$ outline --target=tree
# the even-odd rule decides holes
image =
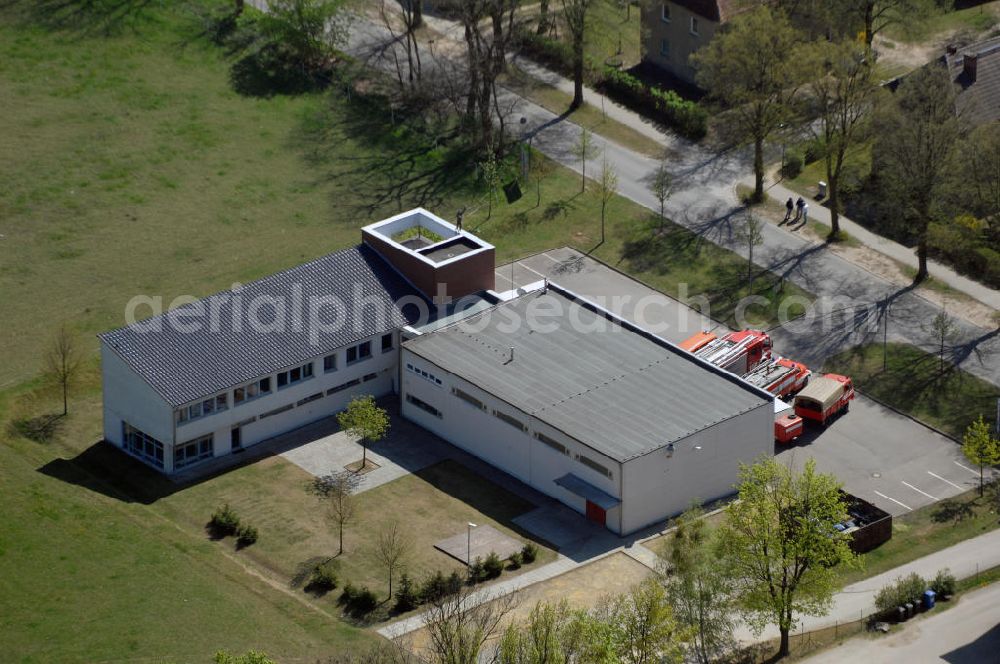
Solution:
[[[386,569],[388,576],[388,586],[389,598],[392,598],[392,584],[394,573],[400,569],[409,555],[412,543],[401,529],[399,523],[393,520],[378,533],[376,544],[376,556]]]
[[[688,640],[689,636],[686,630],[678,625],[664,589],[657,579],[651,578],[635,586],[627,593],[613,598],[604,606],[598,609],[597,616],[600,621],[610,626],[615,651],[623,664],[651,664],[655,662],[683,662],[682,643]]]
[[[225,651],[216,651],[213,661],[217,664],[275,664],[277,663],[262,651],[250,650],[242,655],[235,655]]]
[[[871,51],[861,49],[851,42],[833,43],[820,41],[814,46],[817,77],[809,85],[818,121],[812,126],[825,147],[825,163],[828,186],[828,206],[831,216],[830,240],[838,240],[840,235],[839,216],[841,207],[840,184],[848,150],[858,142],[874,107],[874,100],[880,89]]]
[[[979,466],[980,476],[980,496],[984,495],[984,467],[1000,464],[1000,440],[993,436],[989,426],[980,415],[976,421],[969,425],[963,437],[962,451],[966,458],[972,463]]]
[[[734,624],[731,607],[731,586],[712,550],[713,544],[700,507],[694,506],[678,518],[663,566],[668,574],[663,574],[668,600],[674,609],[678,622],[691,632],[691,655],[702,664],[719,661],[732,645]]]
[[[994,224],[1000,214],[1000,122],[992,122],[978,127],[971,132],[961,152],[965,166],[965,182],[971,184],[970,191],[973,198],[974,213],[989,220]]]
[[[417,9],[421,3],[414,0],[381,0],[379,4],[379,14],[382,23],[390,35],[392,44],[388,49],[391,53],[400,85],[407,86],[412,90],[417,86],[422,76],[422,63],[416,31],[420,26],[422,18]],[[401,41],[405,44],[406,70],[405,82],[403,69],[395,45]],[[403,33],[402,37],[396,35],[394,16],[397,10],[403,26]]]
[[[586,182],[586,169],[587,161],[596,157],[600,153],[600,149],[594,142],[592,133],[586,128],[582,126],[580,134],[576,143],[572,149],[573,156],[580,160],[581,164],[581,193],[585,192]]]
[[[469,586],[461,586],[457,592],[433,601],[423,617],[429,645],[430,661],[434,664],[477,664],[484,645],[498,634],[500,625],[504,619],[516,606],[516,595],[512,593],[494,598],[476,596]]]
[[[329,517],[338,528],[339,538],[338,556],[343,553],[343,538],[345,526],[353,521],[355,514],[355,505],[353,499],[353,495],[360,483],[360,475],[347,471],[341,471],[314,478],[307,487],[307,491],[326,503]]]
[[[537,603],[531,612],[525,624],[510,623],[504,631],[497,648],[496,659],[498,664],[564,664],[567,660],[563,648],[563,633],[571,616],[568,605],[563,601],[555,605],[541,602]]]
[[[953,318],[946,311],[942,310],[935,315],[931,322],[930,327],[938,343],[939,365],[939,374],[944,375],[946,367],[945,354],[947,345],[954,339],[957,329]]]
[[[888,26],[898,22],[903,22],[919,14],[927,3],[920,0],[851,0],[845,4],[845,9],[853,10],[856,15],[860,15],[865,43],[870,50],[872,46],[874,37]]]
[[[488,212],[487,219],[491,218],[493,203],[497,196],[497,192],[501,183],[501,165],[497,159],[494,151],[489,151],[483,161],[478,164],[481,172],[484,184],[486,185],[488,198]]]
[[[413,30],[423,27],[423,0],[404,0],[403,4],[412,16],[412,20],[411,25]]]
[[[373,395],[362,395],[352,399],[345,410],[338,413],[337,417],[340,427],[349,434],[359,439],[363,449],[363,456],[361,470],[365,469],[367,462],[367,445],[380,441],[386,436],[390,427],[389,417],[387,411],[376,404]]]
[[[580,107],[583,103],[584,46],[585,42],[586,22],[587,13],[592,0],[562,0],[564,18],[570,35],[572,44],[573,62],[574,96],[569,109],[574,110]]]
[[[650,189],[659,203],[660,228],[662,229],[665,223],[665,204],[672,192],[673,184],[673,179],[667,167],[666,159],[662,159],[659,164],[650,183]]]
[[[752,628],[760,631],[766,623],[777,624],[780,632],[779,656],[789,653],[789,633],[796,623],[795,614],[821,615],[828,611],[837,586],[836,566],[857,564],[857,559],[848,546],[849,535],[838,532],[833,526],[848,517],[838,481],[831,475],[816,473],[814,460],[808,460],[801,474],[796,475],[774,458],[763,458],[750,466],[742,465],[740,472],[739,500],[730,506],[718,534],[718,552],[726,566],[726,572],[733,584],[733,596],[743,617]]]
[[[601,243],[605,242],[605,232],[606,210],[608,203],[617,195],[618,189],[618,177],[613,167],[608,162],[606,154],[603,160],[599,183],[600,186],[599,193],[601,204]]]
[[[66,325],[62,325],[58,330],[53,340],[46,356],[47,372],[50,378],[61,390],[64,416],[68,414],[68,392],[75,378],[80,365],[79,356],[75,338]]]
[[[538,22],[536,28],[536,34],[541,35],[545,34],[550,29],[550,0],[540,0],[539,7],[539,13]]]
[[[741,232],[741,239],[747,244],[748,250],[748,277],[749,291],[752,295],[753,289],[753,269],[754,265],[753,260],[754,248],[763,243],[763,235],[762,231],[763,225],[759,218],[755,216],[751,208],[748,207],[746,211],[746,220]]]
[[[920,283],[927,277],[928,229],[932,220],[945,215],[946,193],[950,185],[949,178],[955,164],[956,146],[963,133],[963,126],[955,112],[955,88],[944,67],[932,65],[920,69],[903,79],[891,103],[887,104],[877,116],[878,129],[873,158],[884,200],[917,241],[918,270],[913,282]]]
[[[700,85],[731,111],[739,137],[754,144],[755,201],[764,200],[764,145],[769,136],[792,117],[800,86],[805,82],[808,72],[801,54],[802,45],[784,13],[761,6],[736,16],[704,47],[691,57],[698,69],[697,79]]]
[[[314,71],[324,68],[333,54],[335,47],[342,42],[346,34],[343,9],[347,0],[270,0],[267,12],[262,12],[258,20],[262,34],[280,51],[306,71]]]

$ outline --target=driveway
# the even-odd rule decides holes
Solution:
[[[906,623],[889,636],[869,638],[854,638],[839,646],[802,661],[811,664],[840,664],[844,662],[876,662],[880,664],[905,664],[943,662],[950,664],[982,664],[1000,662],[1000,613],[996,610],[1000,603],[1000,584],[994,584],[963,596],[954,607],[940,613]]]

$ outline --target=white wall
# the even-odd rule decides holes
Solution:
[[[555,484],[554,480],[568,473],[573,473],[613,496],[619,497],[619,475],[622,469],[618,463],[458,377],[423,359],[404,348],[401,354],[401,407],[403,416],[462,449],[467,451],[583,514],[585,510],[585,500]],[[575,460],[576,454],[584,454],[612,470],[612,479]],[[532,437],[537,430],[567,447],[571,454],[565,455]],[[522,421],[529,429],[525,433],[494,416],[493,409],[498,409]],[[440,419],[405,400],[408,393],[438,409],[443,414]],[[484,402],[487,409],[481,410],[451,393],[454,386]],[[609,529],[619,533],[621,523],[619,507],[608,511],[606,523]],[[441,386],[405,369],[407,364],[426,370],[442,380]]]
[[[169,472],[172,452],[168,455],[167,450],[173,440],[173,415],[170,407],[151,386],[131,370],[115,351],[101,342],[103,415],[104,419],[104,439],[120,447],[123,445],[122,434],[122,420],[164,444],[164,470]]]
[[[773,451],[773,403],[765,402],[758,408],[715,425],[675,443],[673,455],[668,456],[665,447],[625,463],[624,470],[624,503],[623,520],[624,532],[629,533],[682,512],[688,508],[692,500],[709,501],[734,493],[740,463],[751,463],[762,454],[771,455]]]

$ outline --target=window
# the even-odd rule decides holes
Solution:
[[[584,465],[606,476],[610,479],[612,476],[610,469],[584,455],[578,455],[577,460]]]
[[[690,32],[692,35],[699,36],[699,30],[698,19],[694,17],[691,17],[690,22]]]
[[[371,341],[365,341],[355,346],[349,347],[346,354],[346,363],[349,365],[359,361],[365,360],[371,357]]]
[[[313,394],[298,401],[296,405],[301,406],[311,402],[319,399],[323,397],[324,393],[322,391],[317,393]]]
[[[442,413],[438,409],[418,398],[410,394],[406,394],[406,401],[436,417],[442,418]]]
[[[198,418],[202,416],[202,403],[196,403],[188,407],[189,419],[194,419]]]
[[[164,457],[163,444],[159,441],[123,421],[122,425],[123,437],[123,446],[126,451],[150,464],[163,469]]]
[[[393,333],[389,333],[382,336],[381,341],[381,351],[384,353],[389,351],[393,349]]]
[[[669,40],[664,38],[665,39],[661,39],[660,46],[660,54],[665,57],[669,59],[670,51],[670,44]]]
[[[259,417],[260,419],[264,419],[268,417],[283,413],[294,408],[294,405],[290,403],[281,407],[262,413]]]
[[[373,380],[377,378],[377,373],[370,373],[363,376],[363,381],[366,382]]]
[[[352,380],[333,387],[327,390],[327,394],[328,396],[355,386],[361,383],[361,379],[354,379]]]
[[[443,381],[432,373],[414,366],[413,364],[407,363],[406,366],[408,371],[436,385],[441,386]]]
[[[475,397],[457,388],[452,388],[452,394],[469,404],[480,410],[486,410],[485,404]]]
[[[664,22],[669,23],[671,19],[670,16],[671,14],[669,5],[664,2],[661,6],[661,20]]]
[[[514,427],[525,432],[526,428],[525,425],[519,420],[498,410],[494,410],[493,413],[497,418]]]
[[[313,377],[313,366],[311,362],[277,374],[277,385],[279,389],[302,381]]]
[[[235,388],[233,392],[233,400],[235,405],[240,405],[246,402],[268,394],[271,390],[270,377],[266,377],[242,387]]]
[[[209,458],[213,457],[213,436],[209,435],[175,447],[174,452],[174,470],[179,469]]]
[[[324,372],[332,372],[337,370],[337,354],[332,354],[324,357]]]
[[[216,411],[223,411],[228,409],[228,401],[227,394],[221,394],[216,396]]]
[[[535,432],[536,439],[551,448],[563,454],[568,455],[569,451],[564,445],[540,432]]]
[[[227,392],[185,407],[179,408],[176,412],[176,421],[179,425],[198,418],[210,415],[216,412],[227,410],[228,406]]]

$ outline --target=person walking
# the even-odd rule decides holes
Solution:
[[[790,196],[786,202],[786,214],[782,223],[784,224],[789,221],[793,213],[794,206],[793,201]]]
[[[807,203],[803,202],[802,211],[802,226],[806,225],[808,218],[808,211],[809,207]]]
[[[795,218],[794,216],[794,221],[798,221],[801,217],[804,204],[805,206],[805,202],[800,196],[795,203],[796,209]]]

